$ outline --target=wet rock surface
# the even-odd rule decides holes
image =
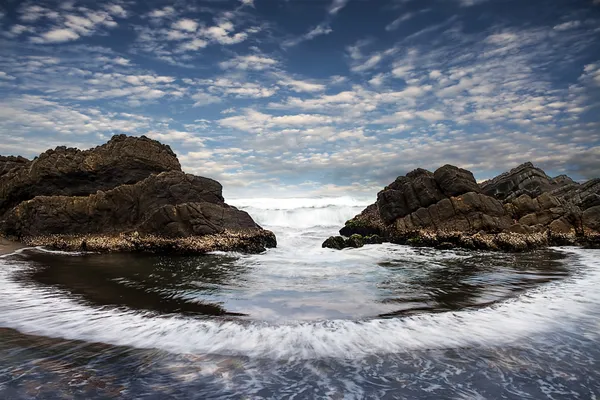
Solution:
[[[210,235],[226,236],[244,230],[244,240],[238,240],[241,248],[248,247],[241,242],[253,235],[260,239],[265,231],[246,213],[226,204],[222,195],[222,186],[217,181],[184,173],[175,155],[168,146],[144,137],[139,138],[122,136],[114,136],[107,144],[85,151],[63,148],[47,151],[31,162],[22,162],[0,178],[2,189],[0,193],[0,232],[5,236],[36,243],[55,243],[57,247],[80,248],[83,241],[76,236],[95,235],[102,238],[123,234],[132,234],[174,239]],[[68,235],[73,245],[66,246],[58,240],[46,240],[42,238]],[[153,239],[152,251],[157,250],[161,241]],[[122,250],[123,246],[116,240],[112,250]],[[218,248],[234,249],[236,244],[229,244]],[[205,252],[207,242],[201,246],[195,246]],[[274,245],[274,241],[264,241],[265,245]],[[173,246],[165,241],[164,246]]]

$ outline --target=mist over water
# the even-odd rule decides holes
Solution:
[[[348,197],[303,199],[237,199],[228,203],[249,212],[260,225],[276,233],[279,246],[259,255],[220,253],[200,257],[112,254],[68,254],[33,248],[0,259],[0,393],[24,399],[31,395],[50,398],[67,393],[102,397],[110,390],[132,397],[159,395],[176,398],[265,397],[431,398],[588,398],[598,392],[598,330],[600,318],[600,251],[568,248],[517,254],[433,250],[387,244],[340,251],[321,248],[321,243],[371,202]],[[40,381],[50,382],[42,389],[31,389]],[[27,367],[32,373],[18,373]]]

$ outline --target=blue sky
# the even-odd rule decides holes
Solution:
[[[472,170],[481,181],[528,160],[554,175],[566,173],[579,180],[600,176],[600,0],[412,0],[368,1],[364,0],[122,1],[4,1],[0,7],[0,154],[19,154],[30,157],[59,144],[87,148],[103,143],[114,134],[146,135],[173,146],[187,172],[214,178],[224,184],[226,196],[373,195],[386,184],[417,166],[433,170],[447,162]]]

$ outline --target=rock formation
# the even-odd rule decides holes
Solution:
[[[377,201],[351,220],[340,230],[340,234],[347,237],[354,235],[381,235],[386,241],[447,248],[453,246],[488,249],[521,250],[552,244],[597,243],[600,229],[600,179],[595,179],[581,185],[564,175],[552,178],[531,163],[525,163],[495,178],[478,185],[472,173],[448,164],[432,173],[423,169],[418,169],[398,178],[377,194]],[[323,247],[349,247],[344,238],[331,238]]]
[[[127,241],[129,236],[143,241],[146,250],[158,251],[182,242],[178,239],[211,235],[219,250],[238,249],[261,251],[276,244],[274,235],[258,226],[247,213],[225,204],[222,194],[222,185],[211,179],[182,173],[178,159],[170,148],[146,137],[114,136],[107,144],[85,151],[60,147],[46,152],[32,161],[16,161],[9,171],[0,176],[0,233],[33,244],[54,244],[58,247],[71,249],[82,243],[89,249],[91,243],[98,243],[95,248],[104,250],[94,236],[106,238],[105,242],[113,242],[115,249],[128,248],[117,237]],[[205,240],[201,246],[194,242],[197,249],[210,250],[210,241]],[[154,237],[155,245],[151,246],[145,236]],[[8,158],[1,158],[4,162],[8,165]]]

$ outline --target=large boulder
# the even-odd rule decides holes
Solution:
[[[89,150],[83,151],[73,148],[59,147],[45,152],[31,162],[20,161],[22,168],[13,168],[0,176],[0,216],[21,202],[32,199],[37,196],[82,196],[92,194],[99,190],[109,190],[123,184],[132,184],[140,181],[155,173],[167,171],[181,171],[180,163],[170,147],[145,137],[130,137],[118,134],[105,144]]]
[[[388,224],[413,212],[422,207],[426,207],[439,201],[446,197],[438,186],[433,173],[423,169],[417,169],[404,176],[398,177],[395,181],[378,194],[377,202],[376,202],[380,216],[384,223]]]
[[[223,216],[234,208],[225,205],[221,192],[223,187],[217,182],[210,179],[191,175],[176,171],[171,171],[151,176],[135,184],[119,186],[111,190],[98,192],[88,196],[39,196],[21,203],[6,214],[4,224],[0,228],[8,235],[19,238],[53,234],[96,234],[117,233],[137,229],[140,224],[146,222],[144,232],[150,232],[152,226],[160,227],[161,232],[169,229],[162,227],[162,221],[157,213],[161,207],[182,205],[188,203],[205,203],[219,205],[219,212],[215,207],[205,212],[211,215],[220,212]],[[170,222],[179,221],[185,225],[185,219],[181,216],[184,211],[180,208],[181,213]],[[242,216],[246,220],[247,213]]]
[[[148,233],[168,237],[179,237],[200,236],[221,233],[227,230],[255,229],[259,227],[247,213],[229,205],[203,202],[197,203],[187,203],[175,205],[166,205],[159,208],[140,224],[137,230],[141,233]]]
[[[473,175],[470,171],[451,165],[445,165],[434,172],[434,178],[442,192],[448,197],[457,196],[470,192],[480,193],[480,189]]]
[[[447,198],[426,208],[422,208],[396,221],[395,226],[396,232],[408,232],[423,229],[427,230],[473,232],[483,231],[488,232],[499,232],[509,228],[513,223],[500,202],[494,198],[478,193],[470,192],[460,196]]]

